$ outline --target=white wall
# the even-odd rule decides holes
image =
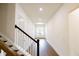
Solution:
[[[15,32],[14,33],[15,29],[15,26],[14,28],[15,20],[15,4],[10,4],[4,3],[6,4],[0,4],[0,33],[9,38],[9,40],[10,38],[13,43],[14,41],[14,40],[15,36],[14,38]]]
[[[34,37],[34,31],[33,28],[34,30],[34,25],[30,19],[27,15],[27,13],[26,15],[24,11],[21,6],[20,8],[20,6],[21,5],[16,4],[16,17],[15,24],[16,24],[20,27],[30,35],[33,37]],[[24,21],[20,21],[20,18],[24,19],[22,20]],[[20,25],[24,25],[24,27],[22,26]]]
[[[19,4],[16,4],[16,17],[15,24],[17,25],[28,34],[34,38],[34,25],[30,19],[27,15],[28,14],[25,14],[24,10],[22,8]],[[29,42],[31,45],[31,41],[33,40],[30,39],[21,32],[16,30],[15,37],[16,41],[15,39],[15,44],[16,44],[25,50],[28,48]],[[18,32],[18,33],[17,34],[17,32]]]
[[[59,55],[69,55],[69,40],[68,35],[69,37],[68,28],[68,13],[74,9],[78,7],[78,4],[63,4],[63,5],[56,13],[51,19],[48,23],[47,26],[47,40],[50,44],[56,51]]]
[[[79,56],[79,8],[77,9],[76,9],[72,12],[69,14],[69,36],[70,48],[70,55],[74,55]]]

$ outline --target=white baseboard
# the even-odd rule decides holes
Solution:
[[[50,44],[51,43],[47,40],[47,41],[49,44],[50,45],[51,45],[52,48],[56,51],[59,56],[62,56],[59,52],[54,46]]]

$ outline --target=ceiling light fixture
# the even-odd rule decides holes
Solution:
[[[39,8],[40,11],[43,11],[43,8]]]
[[[39,22],[35,24],[40,24],[40,25],[45,23]]]

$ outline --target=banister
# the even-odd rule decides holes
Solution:
[[[35,42],[37,43],[37,56],[39,56],[39,38],[37,41],[33,38],[20,28],[16,25],[15,24],[15,28],[19,29],[19,30],[31,39]]]
[[[19,30],[31,39],[35,42],[37,43],[37,41],[33,38],[20,28],[16,25],[15,24],[15,28],[19,29]]]

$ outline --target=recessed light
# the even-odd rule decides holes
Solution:
[[[43,11],[43,8],[39,8],[40,11]]]

